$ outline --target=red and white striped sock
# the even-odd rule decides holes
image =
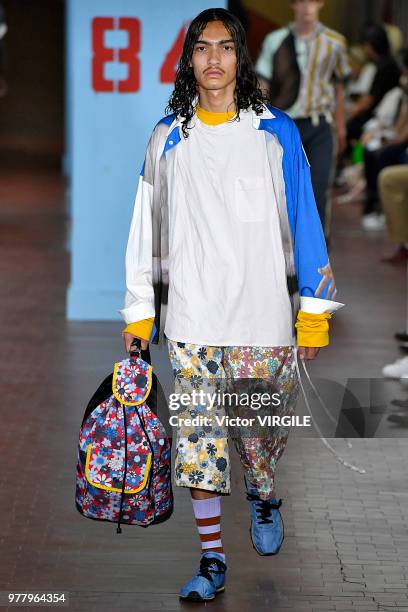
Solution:
[[[225,562],[225,556],[221,539],[221,512],[220,495],[205,499],[192,499],[193,508],[197,526],[201,542],[202,552],[216,552],[222,555]]]

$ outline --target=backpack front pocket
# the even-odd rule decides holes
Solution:
[[[89,444],[87,448],[85,468],[85,472],[86,480],[93,486],[97,488],[109,491],[122,492],[125,462],[125,453],[124,449],[113,449],[107,448],[99,444]],[[146,487],[152,465],[152,454],[150,450],[141,445],[137,451],[128,451],[127,456],[127,470],[124,494],[138,493]]]

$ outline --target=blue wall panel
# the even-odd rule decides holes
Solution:
[[[67,0],[67,141],[69,145],[66,163],[71,182],[70,188],[72,224],[72,233],[70,237],[71,259],[71,283],[68,290],[67,317],[73,320],[110,320],[119,319],[118,309],[122,308],[124,296],[124,256],[137,183],[148,138],[154,125],[162,115],[173,85],[160,83],[159,74],[165,57],[172,47],[181,28],[203,9],[213,6],[212,2],[201,0],[144,1],[126,0]],[[108,29],[104,32],[97,57],[109,52],[100,48],[113,48],[113,61],[103,62],[99,75],[115,81],[114,89],[118,89],[118,83],[127,79],[129,72],[128,64],[118,61],[119,48],[126,49],[136,36],[118,28],[120,18],[140,19],[140,51],[136,54],[140,62],[140,87],[139,91],[119,92],[96,91],[92,75],[99,72],[93,68],[93,50],[96,40],[93,28],[94,18],[114,18],[114,30]],[[226,6],[222,1],[218,6]]]

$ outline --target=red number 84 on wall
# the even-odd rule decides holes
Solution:
[[[141,23],[139,19],[132,17],[122,17],[118,18],[108,17],[95,17],[92,21],[92,89],[97,92],[113,92],[126,93],[139,91],[141,86],[140,72],[141,64],[139,57],[141,46]],[[160,70],[159,81],[166,84],[174,83],[177,63],[181,54],[186,32],[186,26],[182,25],[170,50],[166,55]],[[117,49],[105,46],[105,32],[114,30],[121,30],[128,33],[128,47]],[[105,64],[115,61],[126,64],[128,68],[127,79],[117,81],[105,78]]]

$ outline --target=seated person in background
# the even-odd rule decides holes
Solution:
[[[363,126],[363,134],[361,140],[365,147],[372,139],[376,139],[383,134],[386,136],[391,129],[392,131],[400,113],[404,93],[403,88],[400,86],[394,88],[387,93],[381,102],[376,108],[372,118]]]
[[[400,80],[402,95],[398,117],[392,129],[385,129],[378,123],[375,131],[367,131],[363,138],[365,146],[364,153],[364,164],[366,183],[366,197],[362,220],[363,229],[371,230],[382,229],[384,225],[384,217],[379,214],[381,209],[378,192],[378,178],[381,170],[388,166],[394,165],[408,161],[406,151],[408,147],[408,49],[401,53],[403,74]]]
[[[383,209],[385,214],[388,237],[394,244],[398,245],[394,251],[389,255],[382,256],[381,261],[388,263],[398,263],[408,261],[408,164],[392,166],[385,169],[380,173],[379,180],[379,188]]]
[[[355,45],[349,48],[349,61],[351,68],[351,78],[347,84],[346,91],[348,102],[351,106],[360,96],[369,94],[376,72],[376,66],[373,62],[368,61],[365,53],[361,45]]]
[[[371,118],[375,108],[381,101],[386,93],[395,87],[399,85],[400,71],[396,61],[391,54],[389,42],[386,31],[381,25],[371,23],[366,26],[363,33],[362,41],[367,59],[376,65],[376,72],[369,93],[361,96],[352,106],[350,112],[351,116],[347,123],[347,139],[349,144],[353,141],[359,140],[361,136],[363,125]]]

